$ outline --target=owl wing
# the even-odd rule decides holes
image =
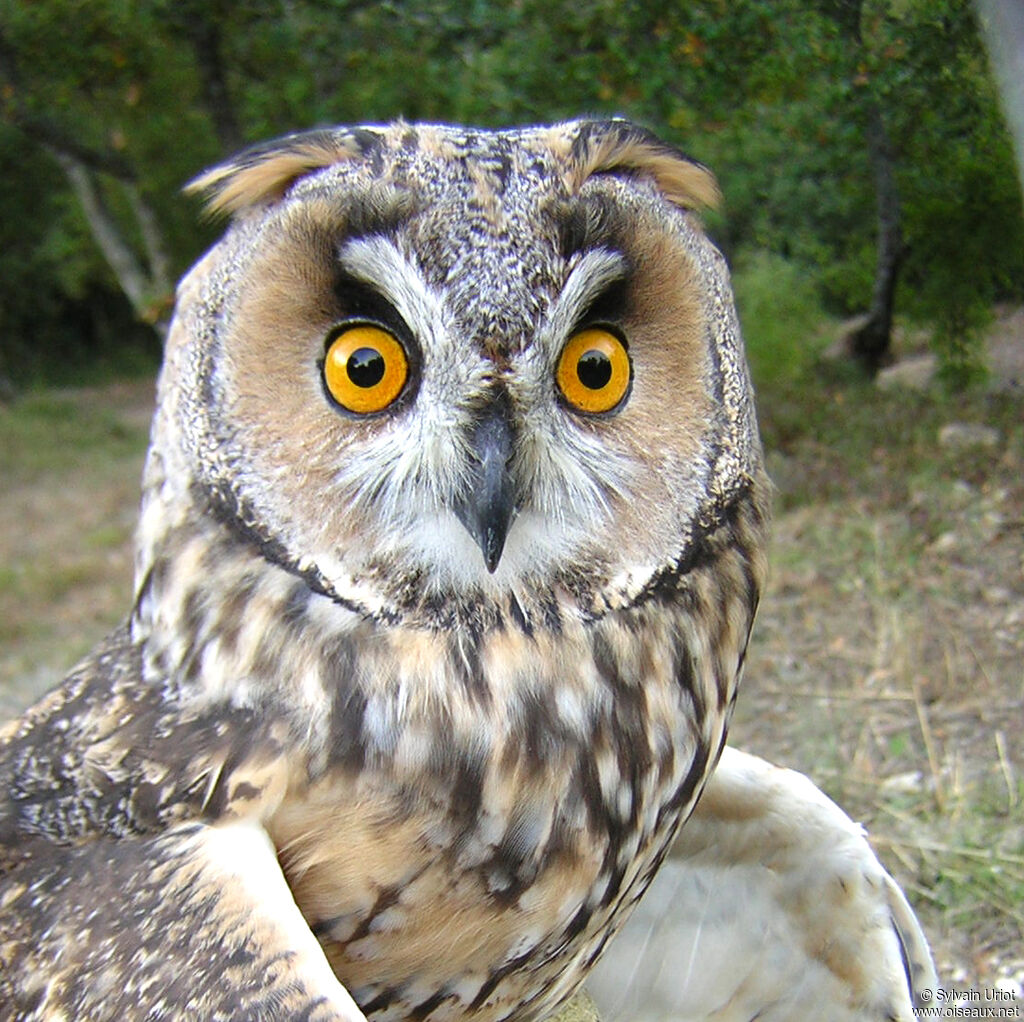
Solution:
[[[875,857],[862,830],[802,774],[776,767],[754,756],[727,748],[701,799],[644,898],[587,982],[603,1021],[690,1020],[789,1022],[815,1017],[837,1022],[912,1022],[919,992],[939,985],[925,937],[905,897]]]
[[[309,1022],[365,1022],[363,1014],[336,977],[292,897],[267,833],[255,822],[180,825],[154,837],[95,838],[75,847],[38,840],[20,846],[21,860],[0,877],[0,1018],[23,1020],[73,1018],[99,1022],[136,1019],[281,1020],[303,1019]]]

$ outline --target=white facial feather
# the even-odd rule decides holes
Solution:
[[[414,405],[338,462],[336,481],[350,505],[362,512],[375,536],[375,556],[389,556],[426,571],[428,584],[439,590],[476,584],[489,593],[506,590],[580,556],[594,532],[606,526],[612,514],[612,499],[629,500],[630,464],[593,433],[582,428],[554,400],[553,371],[561,349],[590,302],[625,272],[623,256],[603,249],[589,252],[578,258],[533,345],[521,354],[508,377],[508,388],[521,407],[520,435],[513,465],[528,499],[513,521],[499,568],[488,574],[475,544],[451,509],[472,478],[472,456],[466,442],[476,405],[495,374],[493,364],[481,355],[468,357],[466,339],[460,336],[442,299],[392,241],[379,235],[349,241],[338,256],[345,271],[378,289],[403,317],[423,353],[422,377]],[[318,560],[322,567],[331,560],[326,553]]]

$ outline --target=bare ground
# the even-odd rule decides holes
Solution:
[[[907,890],[932,941],[943,981],[971,987],[990,987],[998,978],[1024,984],[1024,585],[1024,533],[1020,488],[977,489],[953,485],[949,496],[963,517],[948,530],[921,535],[914,526],[914,511],[880,514],[868,504],[805,507],[783,514],[776,524],[772,582],[762,604],[731,741],[770,759],[805,771],[867,829],[881,858]],[[815,550],[813,562],[792,552]]]
[[[60,679],[114,625],[126,616],[132,597],[132,537],[139,500],[139,483],[153,397],[153,381],[53,394],[53,405],[33,421],[31,435],[5,429],[4,417],[20,413],[0,406],[0,435],[5,444],[39,444],[42,453],[8,451],[0,474],[0,721],[14,715]],[[82,443],[82,421],[93,427],[92,443]]]
[[[818,431],[802,413],[763,407],[772,471],[779,485],[771,583],[762,604],[732,735],[733,743],[808,774],[868,828],[881,857],[907,890],[935,946],[942,979],[959,985],[988,987],[998,979],[1024,983],[1024,405],[973,403],[962,407],[936,400],[908,408],[899,392],[866,398],[871,407],[854,414],[846,391],[836,388]],[[128,611],[131,597],[130,545],[152,385],[148,382],[61,395],[69,416],[103,414],[101,426],[116,438],[111,450],[100,440],[77,454],[10,461],[0,482],[0,719],[14,714],[63,676],[69,666]],[[945,421],[996,421],[997,439],[988,445],[940,450],[936,432]],[[849,437],[828,432],[832,404],[836,421],[876,437],[850,441],[855,455],[836,457]],[[0,430],[13,411],[0,407]],[[34,442],[52,443],[44,429]]]

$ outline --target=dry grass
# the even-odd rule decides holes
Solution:
[[[126,615],[132,595],[131,538],[137,513],[140,475],[152,405],[153,381],[94,390],[54,392],[26,397],[10,408],[0,405],[0,614],[0,720],[13,715],[57,681],[106,632]]]
[[[868,516],[867,509],[816,507],[788,513],[778,522],[776,570],[760,616],[745,687],[732,733],[733,742],[805,771],[868,829],[884,860],[911,893],[936,946],[945,977],[976,986],[1024,970],[1024,834],[1021,811],[1024,789],[1022,664],[1024,660],[1024,592],[1021,587],[1021,523],[994,531],[981,551],[986,567],[964,565],[958,558],[980,548],[960,536],[955,551],[940,541],[917,551],[905,518],[893,514]],[[792,548],[817,557],[812,567],[786,560]]]
[[[865,823],[883,860],[906,888],[934,944],[943,979],[978,988],[1005,976],[1024,983],[1024,461],[1024,419],[1019,398],[977,395],[953,401],[823,385],[801,429],[772,418],[771,393],[761,402],[769,436],[784,434],[769,462],[780,485],[770,588],[763,602],[731,738],[734,743],[809,774],[856,819]],[[950,419],[995,425],[1000,437],[992,447],[944,448],[937,441],[939,430]]]
[[[977,396],[958,403],[812,379],[790,394],[782,387],[762,393],[762,412],[771,469],[779,485],[771,587],[763,602],[733,734],[733,741],[774,761],[804,770],[869,829],[882,857],[908,891],[935,944],[944,979],[977,985],[1024,972],[1024,436],[1021,399]],[[129,541],[135,510],[151,384],[38,397],[0,412],[0,718],[16,712],[52,682],[129,608],[131,580]],[[951,418],[994,424],[1001,432],[996,446],[963,450],[938,447],[938,429]]]

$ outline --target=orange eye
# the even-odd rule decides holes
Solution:
[[[602,328],[587,328],[572,336],[563,350],[556,371],[557,384],[566,401],[575,409],[584,413],[597,414],[611,411],[621,404],[629,391],[631,379],[631,365],[624,343],[614,334]]]
[[[360,414],[371,414],[385,409],[399,396],[408,378],[409,366],[405,350],[394,336],[380,327],[365,324],[342,329],[330,342],[323,366],[324,379],[330,395],[345,409]]]

